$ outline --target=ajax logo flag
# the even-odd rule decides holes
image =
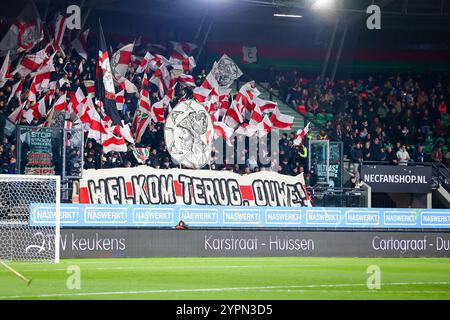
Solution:
[[[243,46],[243,62],[249,64],[258,62],[257,61],[257,48],[255,47],[251,47]]]

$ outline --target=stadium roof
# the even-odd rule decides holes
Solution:
[[[384,28],[400,29],[427,30],[434,29],[438,30],[449,29],[448,18],[450,14],[450,1],[442,0],[311,0],[125,0],[34,0],[42,12],[46,12],[50,9],[57,9],[73,4],[81,5],[84,12],[115,12],[133,16],[133,15],[160,18],[169,18],[185,16],[199,17],[207,8],[215,20],[244,20],[257,23],[280,23],[280,19],[273,18],[273,14],[277,12],[302,15],[306,19],[310,18],[314,19],[319,16],[318,11],[312,8],[321,2],[333,3],[320,11],[322,17],[326,15],[333,18],[338,17],[350,23],[368,16],[365,9],[373,3],[381,7]],[[27,0],[17,0],[2,8],[2,18],[11,18],[17,16]]]

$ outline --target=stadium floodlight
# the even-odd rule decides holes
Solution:
[[[335,5],[336,1],[334,0],[317,0],[312,4],[312,8],[315,9],[326,9],[333,8]]]
[[[292,14],[288,14],[274,13],[274,15],[272,16],[276,17],[280,17],[295,18],[301,18],[304,16]]]

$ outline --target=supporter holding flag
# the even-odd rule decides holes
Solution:
[[[121,124],[121,118],[117,110],[116,104],[116,100],[115,91],[112,72],[109,57],[108,51],[103,31],[100,20],[99,21],[98,53],[97,78],[95,82],[96,86],[96,98],[103,103],[103,108],[105,112],[110,118],[113,124]]]

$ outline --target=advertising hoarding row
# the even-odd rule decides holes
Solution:
[[[171,206],[159,205],[101,205],[61,204],[61,227],[173,227],[181,220],[191,227],[218,228],[358,228],[381,229],[450,229],[450,210],[442,209],[402,209],[380,208],[376,209],[356,208],[319,208],[305,207],[301,208],[285,207],[213,206],[175,205]],[[55,209],[46,205],[34,204],[31,206],[30,221],[31,226],[39,226],[53,224]]]

